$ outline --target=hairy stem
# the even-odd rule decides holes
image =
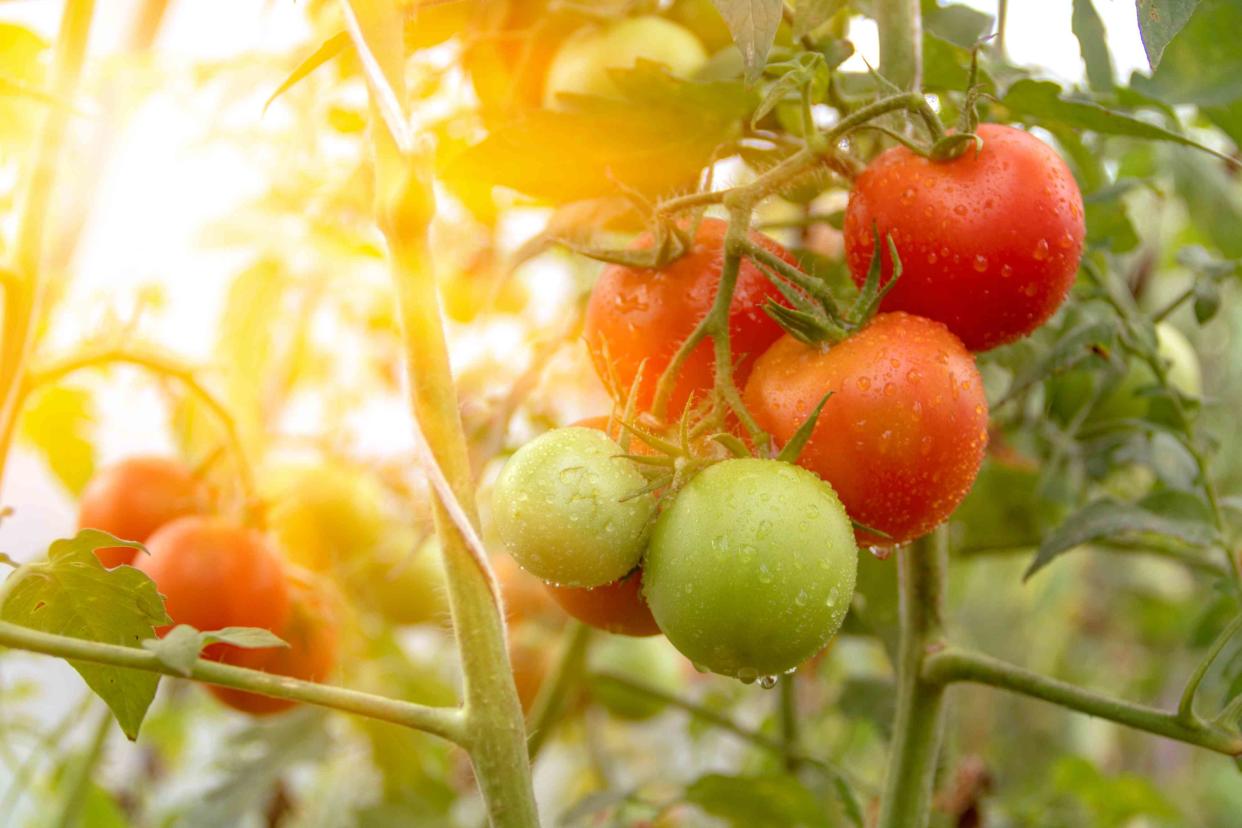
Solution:
[[[876,0],[875,12],[879,33],[880,59],[880,74],[902,89],[916,89],[921,86],[922,66],[922,30],[920,0]]]
[[[951,648],[927,657],[923,669],[924,680],[940,684],[968,682],[986,685],[1046,701],[1059,706],[1111,721],[1125,726],[1232,756],[1242,756],[1242,735],[1196,721],[1188,723],[1175,713],[1116,699],[1048,677],[982,654]]]
[[[267,696],[334,709],[421,730],[458,743],[465,742],[462,711],[452,708],[438,708],[391,699],[333,686],[304,681],[200,659],[195,663],[187,677],[199,681]],[[67,659],[180,676],[176,670],[162,662],[151,651],[42,632],[7,622],[0,622],[0,645]]]
[[[920,828],[927,824],[932,798],[937,759],[943,724],[943,685],[929,680],[924,676],[923,666],[930,653],[943,646],[941,612],[947,554],[947,530],[942,526],[931,535],[897,551],[899,602],[900,639],[897,662],[897,705],[893,728],[893,738],[878,823],[879,828]]]

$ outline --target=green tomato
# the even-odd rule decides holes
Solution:
[[[672,646],[661,637],[639,638],[616,635],[609,635],[595,640],[588,658],[588,667],[592,673],[607,672],[640,681],[646,685],[673,695],[680,694],[685,684],[684,661]],[[662,701],[632,693],[605,682],[598,682],[591,685],[591,697],[613,715],[619,718],[635,721],[647,719],[659,714],[666,707]]]
[[[384,492],[376,480],[355,469],[338,464],[310,465],[292,464],[266,470],[261,478],[261,492],[268,504],[267,524],[288,561],[316,571],[325,571],[370,555],[383,536],[386,527],[382,506]]]
[[[833,489],[813,473],[784,462],[745,458],[725,461],[707,468],[686,485],[657,521],[644,566],[644,591],[655,620],[672,644],[700,668],[749,681],[790,671],[822,649],[841,626],[854,592],[858,555],[852,524]]]
[[[631,68],[641,59],[664,64],[677,76],[689,76],[706,62],[707,56],[702,44],[693,34],[681,25],[654,15],[646,15],[612,22],[602,28],[582,28],[564,42],[550,64],[545,82],[544,104],[550,107],[557,105],[559,95],[566,93],[617,98],[620,93],[608,70]]]
[[[653,495],[639,494],[647,482],[618,444],[596,429],[572,427],[547,432],[519,449],[507,462],[493,489],[493,519],[501,543],[524,569],[549,582],[576,587],[598,587],[623,577],[638,564],[648,537],[648,525],[656,507]]]
[[[445,577],[439,542],[431,536],[416,548],[411,548],[413,541],[383,545],[351,581],[351,587],[365,606],[375,610],[390,623],[398,625],[432,624],[443,625],[449,621],[450,615]]]

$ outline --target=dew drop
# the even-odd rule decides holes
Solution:
[[[1040,239],[1035,248],[1034,253],[1034,258],[1038,261],[1046,261],[1050,255],[1050,250],[1049,245],[1046,239]]]
[[[1010,278],[1013,274],[1013,270],[1011,266],[1007,264],[1002,265],[1000,272],[1003,278]]]
[[[960,204],[954,207],[954,213],[960,216],[964,216],[968,213],[968,209],[964,204]]]
[[[988,267],[988,262],[987,258],[981,255],[975,255],[973,263],[973,267],[976,272],[982,273],[986,271]]]
[[[906,205],[909,205],[913,200],[917,192],[911,187],[904,190],[901,197],[901,202]]]
[[[766,675],[759,678],[758,681],[759,686],[765,689],[771,689],[775,687],[779,680],[777,676],[771,675]]]
[[[759,677],[758,672],[752,668],[741,668],[737,674],[737,679],[745,684],[754,684]]]
[[[871,385],[871,382],[869,378],[864,376],[857,377],[857,384],[859,389],[863,391],[868,391]]]

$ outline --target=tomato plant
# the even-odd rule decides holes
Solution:
[[[798,462],[832,484],[853,519],[883,535],[860,531],[862,543],[901,544],[925,534],[945,519],[968,493],[981,464],[987,440],[987,402],[978,368],[959,340],[940,323],[902,313],[882,314],[855,335],[827,348],[806,345],[790,336],[779,341],[757,362],[745,395],[759,422],[781,441],[789,440],[826,394],[830,395]]]
[[[1085,234],[1084,206],[1079,188],[1067,165],[1050,146],[1021,129],[984,123],[977,130],[982,148],[969,149],[948,163],[921,158],[905,147],[891,148],[875,159],[854,183],[845,217],[844,234],[847,261],[856,281],[861,285],[870,266],[875,233],[892,238],[902,261],[902,274],[884,301],[884,309],[906,311],[943,322],[972,350],[986,350],[1024,336],[1045,322],[1064,301],[1077,272]],[[886,278],[891,278],[891,261],[884,262]]]
[[[79,501],[78,527],[100,529],[121,538],[144,542],[159,528],[177,518],[202,512],[208,507],[209,500],[205,486],[180,461],[159,457],[132,457],[100,470],[87,485]],[[127,547],[99,548],[96,553],[105,566],[112,567],[133,562],[136,551]]]
[[[685,253],[659,269],[612,265],[604,269],[593,287],[586,312],[584,333],[595,368],[602,381],[624,398],[643,371],[636,393],[636,404],[645,409],[652,404],[661,375],[680,346],[712,307],[723,264],[723,250],[727,225],[718,219],[706,218],[699,225],[691,247]],[[762,311],[765,301],[784,302],[780,293],[755,265],[742,263],[729,311],[728,324],[736,358],[735,381],[743,383],[755,359],[782,333],[779,325]],[[668,402],[672,412],[680,412],[693,395],[701,400],[712,390],[715,360],[711,343],[704,341],[690,353],[674,378]],[[792,260],[774,241],[756,233],[751,240],[783,259]],[[652,237],[642,236],[635,243],[635,249],[650,249]]]

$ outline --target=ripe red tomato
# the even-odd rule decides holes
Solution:
[[[1086,228],[1081,193],[1068,167],[1051,147],[1023,130],[986,123],[977,129],[985,144],[978,154],[971,148],[951,161],[936,164],[900,146],[880,154],[855,181],[844,219],[845,255],[856,283],[863,284],[874,250],[873,226],[882,236],[891,235],[902,263],[902,275],[881,306],[885,310],[900,310],[941,321],[972,350],[981,351],[1018,339],[1043,324],[1063,302],[1077,272]],[[884,280],[891,276],[891,260],[884,253]]]
[[[218,659],[225,663],[307,681],[322,681],[329,677],[337,663],[340,598],[327,582],[307,572],[291,572],[288,581],[291,593],[291,606],[288,623],[274,631],[291,646],[287,648],[246,649],[226,645]],[[218,699],[234,709],[255,715],[266,715],[281,712],[295,706],[294,702],[218,686],[209,686],[210,692]]]
[[[204,631],[233,626],[259,627],[271,630],[283,629],[290,616],[290,598],[283,565],[279,556],[258,532],[221,518],[191,516],[178,519],[158,530],[147,543],[150,553],[135,564],[152,579],[165,599],[166,609],[174,624],[187,624]],[[203,651],[209,656],[217,656],[225,645],[215,644]]]
[[[612,583],[591,589],[564,587],[548,584],[547,588],[556,602],[569,615],[589,625],[615,634],[638,637],[656,635],[660,631],[641,593],[642,583],[642,569],[635,569],[632,573]]]
[[[865,329],[829,348],[808,346],[788,335],[779,341],[757,362],[743,398],[760,425],[782,442],[789,440],[827,392],[832,392],[798,461],[832,485],[852,519],[889,534],[889,540],[859,533],[861,543],[899,544],[923,535],[948,517],[969,491],[982,461],[987,440],[988,407],[981,380],[973,357],[943,324],[904,313],[879,314]]]
[[[208,503],[208,496],[205,488],[182,463],[174,459],[144,456],[130,458],[102,469],[93,477],[82,494],[79,505],[78,527],[99,529],[126,540],[145,542],[161,526],[177,518],[206,510]],[[107,568],[132,563],[138,551],[129,547],[98,548],[95,553]]]
[[[645,362],[637,403],[640,410],[650,409],[659,377],[685,339],[708,313],[714,301],[724,257],[723,245],[727,223],[709,217],[701,222],[693,245],[687,253],[659,270],[611,265],[604,269],[592,290],[586,314],[584,333],[596,371],[607,386],[615,380],[619,394],[627,394],[641,365]],[[736,383],[744,383],[756,358],[781,335],[781,329],[762,309],[769,299],[786,305],[784,298],[753,263],[743,259],[729,313]],[[675,420],[692,393],[700,400],[713,388],[714,354],[712,342],[705,340],[690,353],[672,389],[668,413]],[[794,260],[778,243],[759,233],[751,233],[752,241],[793,264]],[[650,248],[653,240],[648,233],[635,242],[635,249]]]

